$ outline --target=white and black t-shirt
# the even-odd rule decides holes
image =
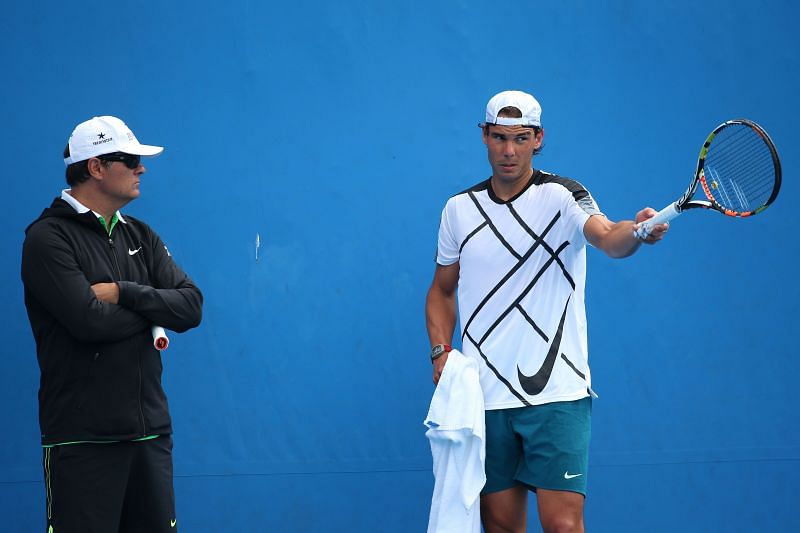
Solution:
[[[529,185],[508,202],[495,197],[488,180],[450,198],[443,211],[439,233],[437,263],[441,265],[459,264],[458,303],[462,334],[462,352],[479,359],[486,409],[500,409],[579,399],[587,396],[591,381],[588,363],[586,322],[584,302],[586,240],[582,228],[591,215],[602,214],[588,191],[579,182],[540,171],[535,171]]]

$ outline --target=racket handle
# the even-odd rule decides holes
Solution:
[[[660,211],[653,217],[640,223],[639,229],[634,232],[634,235],[639,239],[645,239],[650,233],[655,225],[656,225],[668,222],[678,216],[682,212],[677,208],[677,203],[673,203]]]
[[[151,327],[151,331],[153,339],[153,344],[156,349],[160,351],[164,350],[168,347],[169,343],[169,339],[163,327],[154,325]]]

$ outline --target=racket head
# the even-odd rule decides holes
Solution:
[[[776,198],[781,187],[781,165],[775,145],[764,129],[754,122],[746,119],[735,119],[720,124],[707,138],[701,150],[694,183],[690,191],[692,197],[698,185],[707,200],[691,200],[687,197],[681,208],[686,209],[695,207],[712,208],[732,217],[748,217],[764,211]]]

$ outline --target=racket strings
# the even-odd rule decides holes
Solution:
[[[771,154],[768,147],[763,142],[758,134],[748,128],[749,135],[739,135],[737,139],[721,139],[717,146],[711,146],[716,149],[710,150],[706,160],[718,169],[730,172],[732,168],[736,168],[739,176],[755,172],[762,176],[773,171]]]
[[[720,165],[708,161],[705,166],[706,179],[712,187],[711,193],[719,203],[734,208],[734,204],[724,204],[732,191],[740,191],[735,197],[742,198],[740,205],[746,207],[751,203],[756,203],[755,208],[763,204],[770,197],[774,184],[774,180],[770,174],[772,162],[770,157],[751,157],[746,163],[732,170],[725,165]],[[713,193],[719,191],[719,195]]]
[[[765,168],[768,172],[772,163],[771,155],[768,148],[764,144],[760,145],[754,142],[747,144],[735,145],[731,144],[712,154],[712,158],[718,161],[726,162],[730,165],[735,165],[739,166],[742,173],[753,171],[760,168]]]
[[[715,151],[711,159],[715,162],[711,163],[718,168],[737,166],[739,175],[746,175],[754,173],[761,176],[765,176],[769,173],[773,172],[773,166],[772,157],[768,147],[762,142],[754,142],[751,137],[749,144],[740,143],[740,145],[729,144],[725,146],[721,150]],[[708,163],[709,158],[705,159]],[[769,183],[768,179],[765,183]]]
[[[705,193],[722,207],[737,212],[750,212],[762,207],[770,200],[776,184],[776,164],[770,147],[758,131],[745,124],[735,124],[721,130],[712,140],[704,161],[704,172],[706,180]]]

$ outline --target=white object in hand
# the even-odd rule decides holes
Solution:
[[[677,207],[677,203],[673,203],[660,211],[651,218],[644,221],[639,224],[639,228],[634,232],[634,236],[642,241],[647,238],[655,225],[662,224],[670,221],[682,213]]]
[[[151,329],[152,334],[153,338],[153,345],[157,350],[162,351],[166,349],[169,344],[169,340],[163,327],[155,325],[153,325]]]

